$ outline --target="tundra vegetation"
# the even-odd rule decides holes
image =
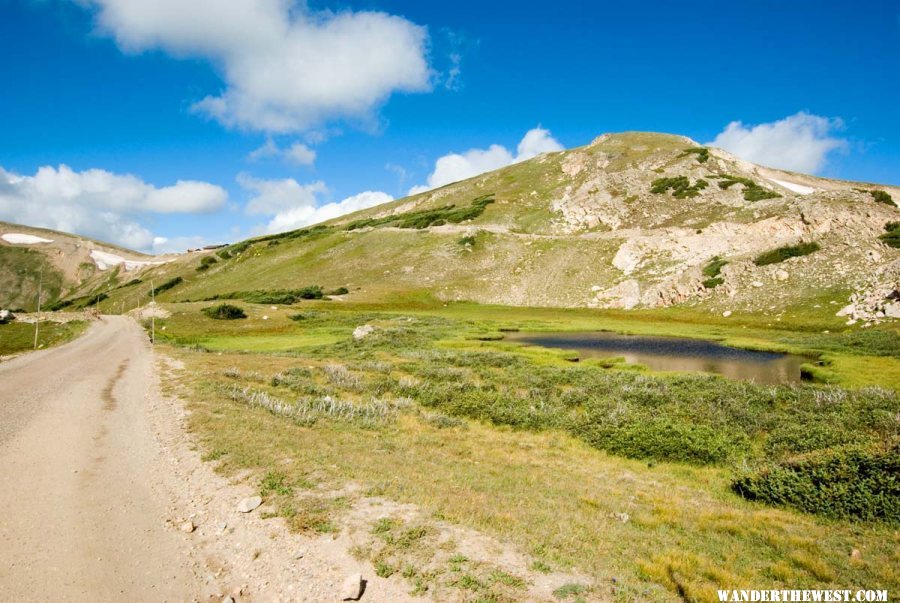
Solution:
[[[398,302],[389,307],[306,299],[289,309],[246,304],[247,320],[214,323],[203,318],[200,303],[167,304],[173,316],[157,321],[159,340],[187,366],[173,386],[191,402],[191,423],[207,455],[226,474],[249,470],[259,475],[260,491],[293,529],[311,533],[341,531],[347,510],[370,496],[417,505],[425,515],[414,520],[399,515],[378,519],[353,554],[370,561],[378,576],[401,576],[414,594],[455,592],[460,600],[515,601],[538,573],[576,570],[590,580],[559,585],[559,597],[716,601],[715,589],[755,584],[781,588],[900,586],[896,572],[900,518],[898,361],[900,342],[896,330],[885,326],[848,334],[824,333],[813,324],[775,330],[755,324],[693,325],[689,314],[633,313],[627,319],[615,313]],[[750,347],[803,353],[834,382],[765,386],[708,375],[657,373],[609,359],[572,361],[572,352],[520,346],[501,340],[504,331],[582,328],[710,337]],[[530,570],[518,574],[464,554],[438,536],[444,523],[475,529],[514,546],[531,558]],[[855,373],[855,367],[878,359],[886,368],[874,382]],[[372,327],[364,336],[353,337],[360,325]],[[718,258],[709,272],[722,269]]]
[[[757,201],[767,199],[779,198],[781,195],[773,191],[767,189],[761,186],[754,181],[748,178],[726,174],[717,177],[719,180],[719,187],[725,191],[736,184],[741,184],[743,187],[743,196],[746,201]]]
[[[702,269],[702,274],[706,277],[703,281],[704,288],[712,289],[723,283],[724,283],[724,278],[720,276],[721,270],[728,262],[718,256],[714,256]]]
[[[783,262],[791,258],[809,255],[821,249],[820,244],[814,242],[806,242],[795,245],[778,247],[757,256],[754,260],[755,266],[764,266]]]
[[[884,225],[885,233],[879,237],[882,242],[893,248],[900,248],[900,222],[889,222]]]

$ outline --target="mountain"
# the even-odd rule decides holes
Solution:
[[[155,257],[76,235],[51,230],[0,222],[0,308],[13,308],[31,311],[36,309],[39,286],[41,290],[42,307],[46,308],[59,299],[83,296],[119,281],[120,273],[144,271],[153,266],[158,266],[172,257]]]
[[[797,309],[832,317],[852,299],[846,318],[880,322],[884,313],[900,315],[900,307],[888,299],[900,285],[900,251],[883,241],[888,223],[900,221],[900,188],[833,180],[758,166],[681,136],[631,132],[602,135],[586,146],[539,157],[434,190],[348,215],[311,228],[254,239],[232,246],[212,263],[198,272],[199,254],[184,254],[159,267],[139,266],[133,274],[153,274],[160,280],[181,276],[184,282],[162,294],[164,300],[203,299],[236,291],[294,289],[314,284],[351,289],[346,300],[377,301],[423,293],[438,299],[510,305],[634,309],[681,305],[713,313],[748,312],[778,316]]]

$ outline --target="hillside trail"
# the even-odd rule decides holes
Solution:
[[[345,577],[367,569],[348,555],[344,541],[326,538],[313,539],[288,533],[282,521],[264,519],[265,505],[250,513],[238,513],[240,499],[255,494],[246,483],[228,481],[203,462],[185,428],[186,413],[180,402],[160,395],[158,372],[160,364],[142,329],[131,318],[104,315],[82,337],[66,345],[21,356],[0,366],[0,601],[221,601],[230,596],[236,601],[337,601]],[[403,585],[372,576],[368,581],[363,601],[410,601]]]

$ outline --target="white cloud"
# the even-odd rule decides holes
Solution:
[[[822,169],[830,152],[847,148],[848,144],[845,139],[833,136],[834,132],[843,129],[843,122],[838,118],[827,118],[802,111],[778,121],[748,126],[739,121],[733,121],[709,144],[726,150],[744,159],[767,166],[808,173],[815,173]]]
[[[418,185],[410,189],[409,194],[413,195],[497,169],[532,158],[542,153],[560,151],[565,148],[551,135],[549,130],[538,127],[527,132],[518,145],[515,155],[504,146],[495,144],[486,149],[471,149],[461,154],[453,153],[442,156],[436,161],[434,170],[428,177],[426,185]]]
[[[256,149],[249,153],[247,158],[251,161],[255,161],[275,157],[279,157],[285,161],[291,163],[298,165],[313,165],[317,156],[317,152],[305,144],[300,142],[295,142],[288,147],[282,148],[269,137],[264,144]]]
[[[195,181],[179,181],[171,186],[157,188],[132,175],[121,175],[98,169],[76,172],[64,164],[56,168],[49,166],[39,168],[34,176],[23,176],[0,168],[0,219],[79,234],[119,244],[134,249],[152,249],[154,235],[140,224],[139,217],[149,213],[207,213],[222,208],[227,198],[226,190],[208,183]]]
[[[284,151],[284,157],[289,161],[298,165],[312,165],[316,158],[316,152],[303,143],[296,142]]]
[[[226,87],[218,96],[207,96],[193,107],[229,126],[274,132],[298,132],[334,118],[370,120],[376,108],[395,92],[430,91],[432,75],[427,58],[428,30],[407,20],[381,12],[313,12],[303,3],[290,0],[87,0],[98,9],[97,19],[101,29],[111,34],[123,50],[133,52],[159,48],[174,55],[206,58],[221,70]]]
[[[264,226],[257,229],[257,233],[275,233],[287,231],[322,222],[349,213],[391,201],[393,197],[387,193],[375,191],[366,191],[337,202],[319,204],[319,196],[328,190],[322,181],[304,185],[291,178],[276,180],[262,180],[241,173],[237,178],[242,187],[256,194],[248,203],[246,208],[247,214],[266,215],[272,216],[271,220]]]

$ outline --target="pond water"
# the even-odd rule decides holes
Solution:
[[[801,364],[811,361],[801,356],[746,350],[724,346],[710,341],[672,337],[639,336],[600,332],[586,332],[534,333],[515,332],[506,334],[505,340],[545,347],[578,350],[580,358],[599,358],[624,357],[626,362],[642,364],[655,371],[695,371],[715,373],[734,379],[752,380],[758,383],[777,384],[801,381]]]

